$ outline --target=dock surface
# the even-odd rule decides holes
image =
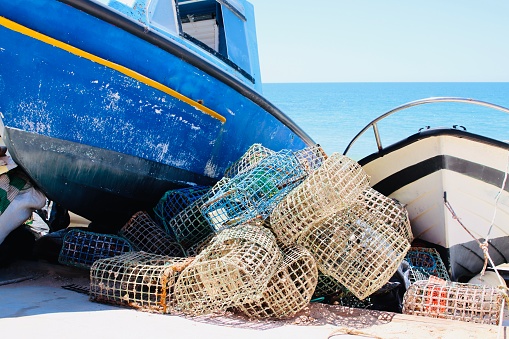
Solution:
[[[469,323],[442,319],[437,319],[331,305],[312,303],[292,319],[276,321],[272,320],[254,321],[235,314],[195,317],[151,313],[89,301],[88,295],[79,288],[87,289],[89,284],[89,274],[86,270],[38,261],[18,261],[5,268],[0,268],[0,330],[2,337],[31,338],[46,337],[57,338],[140,338],[145,339],[160,338],[239,338],[243,339],[258,338],[268,339],[275,338],[429,338],[508,338],[507,327]]]

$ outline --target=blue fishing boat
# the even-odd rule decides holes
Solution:
[[[195,185],[211,185],[221,178],[225,170],[253,144],[258,143],[276,151],[284,148],[297,150],[313,144],[312,139],[277,108],[262,96],[253,6],[245,0],[8,0],[0,4],[0,91],[1,135],[11,155],[49,199],[94,222],[116,228],[122,225],[136,211],[152,207],[167,190]]]

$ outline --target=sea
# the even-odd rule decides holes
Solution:
[[[459,97],[479,100],[509,108],[509,82],[448,82],[382,83],[263,83],[263,92],[265,97],[287,115],[330,155],[335,152],[343,153],[353,138],[374,119],[394,108],[413,101],[433,97]],[[441,103],[420,105],[396,113],[378,123],[383,148],[424,128],[447,127],[465,128],[467,131],[493,137],[499,140],[509,140],[509,114],[484,107],[461,103]],[[350,158],[357,160],[377,150],[373,130],[369,129],[352,145],[347,154]]]

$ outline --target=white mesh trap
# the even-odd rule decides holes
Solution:
[[[122,228],[119,232],[119,234],[128,240],[136,250],[155,254],[179,257],[184,256],[183,248],[177,243],[157,224],[151,218],[145,211],[139,211],[131,217],[131,218]]]
[[[295,243],[301,232],[318,219],[331,214],[357,201],[358,197],[369,184],[367,176],[359,164],[348,157],[335,153],[328,158],[297,187],[280,202],[270,215],[271,228],[282,243],[288,245]]]
[[[61,264],[89,269],[96,260],[116,256],[133,250],[132,246],[127,239],[119,236],[107,234],[100,234],[78,229],[71,229],[65,234],[62,247],[60,251],[58,260]]]
[[[175,303],[174,286],[180,272],[191,262],[193,258],[176,258],[140,252],[131,252],[116,257],[98,260],[92,266],[90,272],[90,299],[94,301],[127,306],[141,310],[160,313],[168,313],[172,311]]]
[[[366,187],[366,188],[359,197],[359,202],[365,206],[370,213],[374,213],[379,220],[391,226],[400,234],[407,238],[410,244],[414,238],[412,232],[407,210],[402,204],[391,198],[387,197],[370,187]]]
[[[495,325],[499,324],[503,301],[503,295],[498,288],[479,285],[449,282],[436,278],[432,276],[429,280],[418,281],[411,285],[405,294],[403,302],[403,313],[408,314],[431,317]]]
[[[244,154],[225,171],[224,177],[228,178],[232,178],[237,175],[245,172],[250,170],[256,166],[262,160],[269,156],[274,154],[275,152],[265,147],[260,144],[253,144]]]
[[[307,147],[301,150],[293,152],[295,156],[308,174],[312,173],[317,169],[321,167],[322,163],[327,159],[327,155],[320,145],[316,145],[311,147]]]
[[[216,232],[245,222],[259,216],[264,220],[281,199],[304,179],[307,174],[295,156],[291,151],[283,150],[263,158],[256,166],[249,170],[238,174],[222,185],[219,189],[213,188],[214,194],[201,208],[202,213],[208,220],[211,226]]]
[[[403,260],[410,245],[407,239],[398,233],[389,225],[377,218],[375,214],[369,213],[364,205],[357,203],[334,214],[316,221],[304,231],[298,242],[311,251],[315,257],[320,271],[327,275],[331,276],[361,300],[372,294],[389,281]]]
[[[260,300],[241,305],[239,308],[243,313],[252,318],[282,318],[291,317],[304,308],[310,301],[316,286],[318,277],[318,270],[314,259],[310,252],[302,247],[296,245],[283,249],[284,259],[281,265],[271,279]]]
[[[198,315],[221,311],[261,298],[262,294],[266,289],[268,282],[282,262],[282,254],[271,232],[263,227],[251,224],[243,224],[220,232],[211,242],[181,274],[175,287],[178,309],[186,314]]]

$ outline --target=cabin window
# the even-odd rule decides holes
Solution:
[[[184,37],[205,48],[227,57],[227,53],[224,35],[223,23],[221,9],[220,5],[214,0],[179,0],[178,5],[178,9],[182,30]]]
[[[175,4],[175,0],[152,0],[148,9],[148,14],[150,18],[151,25],[163,31],[175,34],[178,34],[179,30],[177,12]]]

